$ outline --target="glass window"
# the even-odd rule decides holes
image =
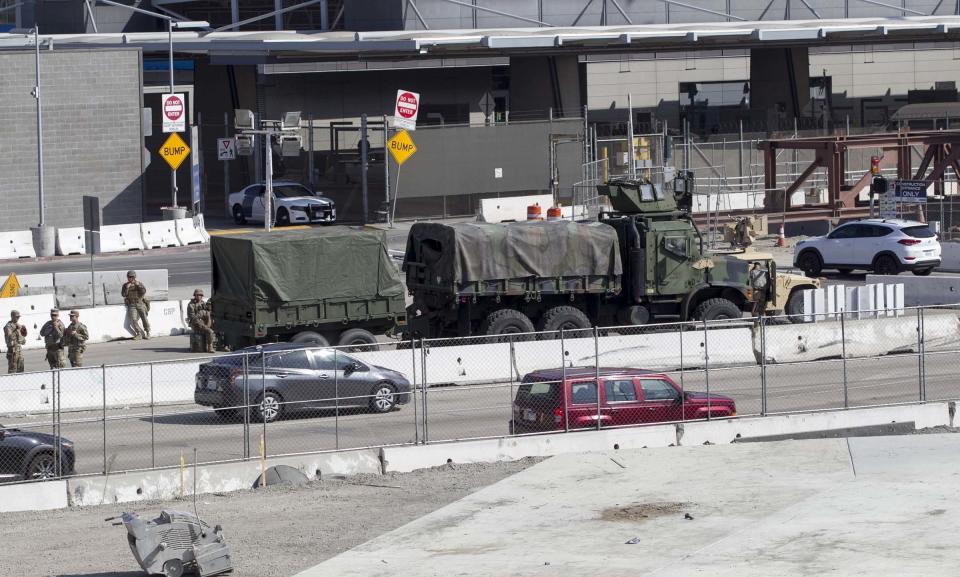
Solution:
[[[304,369],[310,368],[309,362],[307,358],[306,351],[301,349],[291,351],[266,355],[266,364],[267,368]]]
[[[684,237],[664,237],[664,249],[668,252],[680,257],[687,257],[687,239]]]
[[[518,390],[517,395],[517,399],[527,401],[531,403],[548,406],[558,399],[559,382],[544,382],[535,382],[521,385]]]
[[[645,401],[668,400],[674,400],[679,397],[679,392],[669,383],[660,379],[641,379],[640,383],[643,391]]]
[[[349,366],[355,363],[361,366],[365,370],[367,369],[362,363],[358,363],[355,359],[341,352],[327,349],[312,351],[314,363],[319,370],[344,370]]]
[[[859,225],[848,224],[836,229],[827,237],[831,239],[844,239],[853,238],[860,236],[859,231]]]
[[[636,401],[637,397],[635,385],[633,379],[618,379],[614,380],[606,380],[604,383],[604,390],[607,402],[623,402]]]
[[[893,229],[885,226],[872,225],[870,228],[872,229],[872,237],[883,237],[888,235],[893,232]]]
[[[314,196],[313,193],[306,188],[300,185],[281,185],[273,187],[274,195],[279,198],[290,198],[308,196]]]
[[[587,403],[596,404],[597,398],[597,389],[596,382],[591,381],[589,382],[576,382],[571,384],[571,403],[576,404],[585,404]]]
[[[914,226],[902,228],[903,233],[914,238],[931,238],[935,237],[935,233],[928,226],[924,225],[922,226]]]
[[[265,189],[261,184],[260,186],[254,186],[247,189],[244,196],[250,197],[254,197],[262,195]]]

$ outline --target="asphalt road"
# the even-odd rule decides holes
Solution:
[[[266,425],[251,423],[248,455],[257,457],[260,434],[264,432],[268,455],[363,447],[423,440],[425,434],[432,441],[507,435],[515,384],[428,388],[426,434],[423,430],[423,399],[419,392],[415,404],[404,405],[399,411],[384,415],[353,409],[296,412],[281,421]],[[201,462],[237,459],[244,457],[244,424],[240,421],[226,421],[217,417],[212,410],[191,404],[157,407],[151,416],[150,408],[135,407],[107,411],[106,451],[100,411],[65,414],[61,415],[61,434],[76,443],[79,473],[102,473],[105,461],[110,471],[177,465],[181,449],[189,463],[196,448]],[[844,363],[838,360],[794,365],[774,365],[767,368],[767,409],[768,413],[839,408],[844,406]],[[846,361],[847,403],[850,407],[916,401],[919,397],[919,367],[916,355],[898,355],[878,358]],[[702,371],[687,371],[682,376],[685,389],[700,391],[709,391],[734,397],[741,417],[760,413],[762,393],[759,366],[710,370],[709,377]],[[927,399],[954,399],[960,396],[955,353],[928,354],[925,365]],[[33,415],[17,418],[5,417],[3,424],[44,431],[52,430],[50,415]]]

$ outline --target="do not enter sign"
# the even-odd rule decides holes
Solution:
[[[403,90],[398,90],[395,108],[394,123],[394,127],[410,130],[415,130],[420,98],[419,94]]]
[[[181,132],[185,131],[186,115],[184,96],[181,92],[177,94],[162,94],[161,112],[163,124],[163,133]]]

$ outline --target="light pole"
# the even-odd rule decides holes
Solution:
[[[31,234],[35,250],[38,256],[52,256],[55,251],[55,229],[46,225],[45,214],[45,195],[43,142],[40,51],[39,28],[35,26],[32,31],[35,47],[35,85],[30,93],[36,101],[37,148],[38,192],[39,216],[37,227],[31,227]]]

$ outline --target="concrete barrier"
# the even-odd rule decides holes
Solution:
[[[57,228],[56,239],[56,254],[61,256],[86,254],[86,244],[85,246],[86,234],[83,227],[70,227],[68,228]]]
[[[144,250],[144,245],[141,237],[140,226],[137,222],[133,224],[109,225],[101,227],[100,236],[100,252],[103,253],[133,251],[134,250]]]
[[[937,276],[919,277],[911,275],[879,275],[867,274],[866,283],[883,283],[888,285],[894,283],[902,284],[904,306],[909,307],[939,305],[950,305],[960,303],[960,278],[952,276]]]
[[[898,317],[904,315],[904,284],[894,282],[889,284],[873,283],[860,286],[849,287],[842,285],[831,285],[817,289],[804,290],[802,294],[804,299],[804,322],[818,322],[828,320],[839,320],[841,314],[848,319],[864,319],[888,317]],[[898,277],[884,277],[890,280]]]
[[[183,486],[180,485],[181,471],[177,468],[149,471],[69,479],[63,492],[65,500],[68,493],[71,506],[89,506],[150,500],[167,500],[194,494],[194,470],[191,465],[183,469]],[[381,470],[378,449],[332,452],[266,459],[265,467],[288,465],[301,471],[311,480],[327,475],[379,474]],[[197,494],[243,490],[249,490],[262,473],[259,461],[252,461],[197,466],[196,479]]]
[[[18,282],[20,283],[20,290],[17,296],[27,296],[45,294],[55,294],[55,290],[54,277],[52,273],[37,273],[35,274],[29,274],[17,275]]]
[[[537,195],[488,199],[481,199],[480,216],[481,222],[496,223],[508,221],[525,221],[527,217],[527,207],[536,204],[540,205],[544,219],[547,209],[553,206],[554,201],[552,195]]]
[[[192,218],[178,219],[174,220],[176,235],[181,245],[184,246],[195,244],[203,244],[209,242],[209,236],[206,231],[202,214]]]
[[[948,272],[960,272],[960,242],[941,242],[941,264],[937,270]]]
[[[149,249],[182,246],[178,239],[174,221],[162,221],[146,222],[140,224],[141,236],[144,248]]]
[[[65,273],[54,273],[54,283],[57,302],[60,308],[68,309],[78,307],[89,307],[95,305],[100,306],[106,304],[101,285],[92,284],[90,272],[67,272]],[[91,291],[95,292],[92,300]]]
[[[43,482],[8,485],[0,485],[0,513],[23,511],[37,511],[64,508],[68,506],[68,495],[67,480],[56,480]]]
[[[49,310],[56,307],[54,294],[38,294],[36,295],[12,297],[0,299],[0,318],[4,324],[10,319],[10,310],[18,310],[23,317],[33,314],[40,314],[49,317]]]
[[[30,230],[20,231],[0,232],[0,259],[9,259],[34,258],[37,256],[34,248],[32,234]]]
[[[847,358],[876,356],[896,352],[915,352],[919,349],[918,336],[918,319],[916,315],[908,315],[904,317],[846,321],[842,327],[839,321],[810,324],[799,324],[766,326],[765,360],[770,363],[809,361],[841,357],[845,351]],[[928,311],[923,314],[924,350],[950,349],[960,346],[960,323],[955,313],[947,311],[939,312]],[[760,331],[755,334],[755,350],[760,351]]]

